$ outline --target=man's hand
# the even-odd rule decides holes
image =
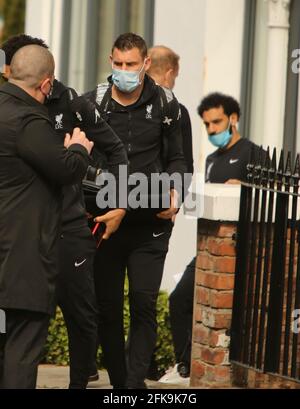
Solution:
[[[157,216],[158,218],[167,220],[170,219],[175,220],[174,216],[175,216],[178,210],[178,194],[176,190],[172,189],[170,192],[171,205],[170,208],[157,214]]]
[[[108,211],[105,215],[97,217],[93,220],[97,223],[101,223],[101,222],[105,223],[106,227],[106,229],[103,236],[103,239],[107,240],[110,236],[113,233],[118,229],[121,222],[126,213],[127,212],[123,209],[117,209],[109,211]]]
[[[93,142],[88,140],[85,133],[80,130],[79,128],[75,128],[73,131],[72,138],[69,133],[67,133],[64,142],[64,147],[68,149],[71,145],[75,144],[79,144],[83,146],[88,152],[90,154],[94,144]]]

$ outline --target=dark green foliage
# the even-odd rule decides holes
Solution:
[[[0,12],[4,19],[4,27],[3,36],[1,42],[5,41],[8,38],[13,35],[19,34],[24,32],[25,20],[25,12],[26,0],[2,0],[0,4]]]

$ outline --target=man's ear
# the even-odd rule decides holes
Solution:
[[[148,71],[151,65],[151,59],[148,55],[145,60],[145,64],[144,67],[146,72]]]
[[[231,125],[236,127],[239,119],[238,120],[238,116],[237,113],[233,113],[232,115],[231,113],[230,120]]]
[[[174,70],[171,68],[165,72],[165,77],[168,82],[172,76]]]
[[[9,78],[11,73],[10,66],[8,65],[4,65],[3,67],[3,71],[2,75],[7,81]]]

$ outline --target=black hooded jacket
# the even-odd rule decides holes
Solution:
[[[98,103],[98,87],[84,96],[94,103],[95,103],[99,110],[101,115],[105,116],[107,122],[120,138],[124,145],[128,156],[129,164],[129,175],[138,172],[143,173],[148,177],[152,174],[157,174],[163,171],[171,175],[174,173],[180,173],[183,181],[183,176],[186,171],[186,164],[183,153],[182,145],[181,122],[181,113],[179,105],[173,93],[169,89],[164,89],[166,96],[168,107],[168,113],[162,118],[161,101],[161,94],[159,90],[159,86],[146,74],[142,92],[138,101],[131,105],[127,106],[122,106],[113,99],[111,95],[112,82],[110,76],[106,98],[107,102],[104,111]],[[128,212],[124,220],[129,219],[134,221],[136,215],[144,212],[145,209],[138,209],[141,211],[132,211]],[[166,133],[167,139],[167,148],[163,148],[163,134]],[[161,222],[155,216],[151,221]]]
[[[94,147],[107,157],[108,167],[109,171],[114,174],[118,183],[118,174],[119,164],[127,165],[127,156],[123,144],[114,132],[99,115],[94,105],[83,97],[77,95],[74,90],[65,86],[60,81],[55,81],[53,92],[46,105],[55,130],[64,140],[66,132],[72,134],[73,128],[78,127],[85,132],[89,140],[94,141]],[[79,230],[87,225],[86,213],[81,184],[70,186],[66,186],[63,191],[64,195],[63,207],[62,226],[63,231]]]

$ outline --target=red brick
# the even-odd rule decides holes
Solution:
[[[214,330],[210,330],[209,337],[209,345],[212,347],[216,347],[218,343],[219,338],[219,334],[218,332]]]
[[[233,234],[237,233],[236,232],[236,224],[222,224],[219,228],[217,233],[218,237],[228,237],[232,238]]]
[[[197,303],[205,305],[209,305],[210,301],[210,290],[204,287],[197,287],[196,290],[196,299]]]
[[[219,311],[214,314],[214,328],[219,329],[229,329],[231,325],[232,313],[232,311],[226,312],[221,312]]]
[[[202,324],[198,325],[197,325],[194,327],[193,340],[195,343],[207,345],[209,344],[210,333],[210,329]]]
[[[214,263],[213,258],[204,253],[201,253],[201,254],[197,256],[196,267],[205,270],[213,270],[214,266]]]
[[[221,309],[228,308],[232,308],[233,296],[233,292],[213,291],[210,293],[209,302],[211,307],[216,308],[223,308]]]
[[[235,273],[235,265],[236,259],[233,257],[229,258],[225,257],[218,257],[214,259],[214,269],[216,272],[225,273]]]
[[[201,306],[196,304],[194,304],[194,321],[199,322],[201,322],[202,321],[202,317]]]
[[[221,240],[209,238],[207,244],[207,249],[210,254],[220,256],[235,256],[236,254],[236,250],[234,242],[231,240]]]
[[[192,375],[198,378],[201,378],[205,373],[205,365],[199,361],[193,360],[191,366],[191,371]]]
[[[202,347],[201,359],[205,362],[216,365],[219,365],[223,363],[225,358],[226,354],[225,350],[221,349],[205,347]]]
[[[200,344],[199,344],[195,342],[193,342],[192,345],[192,350],[191,359],[194,360],[200,360],[201,356],[201,348]]]
[[[231,370],[230,366],[207,366],[205,373],[205,380],[207,381],[221,383],[225,383],[230,382],[231,374]]]
[[[201,305],[203,306],[198,305],[201,307],[201,321],[204,325],[214,329],[226,329],[230,328],[231,322],[232,310],[230,309],[219,310],[213,309],[207,306]]]
[[[219,290],[225,289],[224,290],[234,289],[234,281],[235,277],[234,275],[224,274],[215,273],[203,271],[199,270],[201,271],[196,275],[196,283],[206,287]]]

